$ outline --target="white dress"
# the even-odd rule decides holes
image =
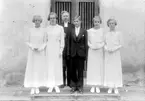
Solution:
[[[62,63],[62,55],[59,54],[62,54],[62,51],[64,47],[64,30],[62,26],[58,25],[53,25],[55,26],[49,25],[47,28],[47,34],[48,38],[47,47],[47,64],[48,68],[47,66],[48,70],[47,68],[48,74],[48,82],[47,86],[50,87],[59,86],[57,85],[62,85],[63,83],[63,78]]]
[[[95,30],[97,29],[92,28],[88,30],[88,44],[89,48],[88,52],[88,56],[87,71],[87,78],[86,83],[89,85],[102,85],[103,83],[103,58],[104,60],[103,54],[104,38],[103,30],[102,28]]]
[[[46,58],[45,50],[40,52],[33,51],[30,49],[29,49],[27,62],[24,81],[24,86],[27,87],[35,87],[46,86],[47,84],[47,71],[46,73],[47,68],[46,61],[45,62]],[[45,45],[46,47],[45,36],[46,34],[44,28],[31,28],[30,30],[28,44],[32,46],[32,47],[36,47],[41,48]]]
[[[122,87],[122,74],[121,59],[120,51],[119,49],[115,51],[112,53],[107,52],[109,51],[105,51],[105,67],[104,86],[111,87]],[[122,46],[122,36],[120,32],[109,32],[105,35],[105,39],[106,45],[104,46],[108,49],[114,49],[120,46]]]

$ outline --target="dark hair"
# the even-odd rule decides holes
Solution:
[[[48,20],[50,20],[50,16],[53,15],[55,15],[56,19],[58,18],[57,14],[54,12],[50,12],[48,16]]]

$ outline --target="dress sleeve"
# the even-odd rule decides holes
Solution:
[[[116,51],[120,49],[123,45],[122,33],[120,32],[118,32],[118,37],[119,45],[118,45],[115,47],[114,47],[113,51]]]
[[[64,44],[65,35],[63,27],[61,27],[60,40],[60,48],[63,49],[64,47],[64,46],[65,42]]]
[[[90,35],[89,30],[87,30],[88,36],[88,47],[91,48],[92,46],[90,40]]]
[[[107,40],[106,42],[107,38],[107,33],[104,33],[104,50],[108,50],[107,44]]]
[[[48,35],[46,31],[46,28],[44,31],[43,42],[46,43],[47,43],[48,39]]]
[[[43,43],[41,47],[39,47],[43,50],[44,50],[47,44],[47,34],[44,28],[43,33]]]
[[[119,42],[122,48],[123,45],[124,47],[123,37],[122,33],[120,31],[118,36],[119,38]]]
[[[101,38],[102,42],[99,43],[101,44],[98,44],[98,48],[103,48],[105,44],[105,39],[104,30],[102,28],[102,37]]]

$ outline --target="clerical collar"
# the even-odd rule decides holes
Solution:
[[[68,27],[68,22],[64,22],[64,27]]]

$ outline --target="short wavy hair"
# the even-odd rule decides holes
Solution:
[[[115,27],[117,25],[117,21],[113,18],[110,18],[109,20],[108,18],[107,25],[109,28],[109,23],[110,21],[114,21],[115,23]]]
[[[32,19],[32,21],[34,24],[36,20],[38,20],[42,23],[43,20],[41,16],[39,15],[34,15]]]
[[[56,13],[54,12],[50,12],[50,14],[48,16],[48,20],[50,20],[50,16],[53,15],[55,15],[56,20],[58,17]]]

